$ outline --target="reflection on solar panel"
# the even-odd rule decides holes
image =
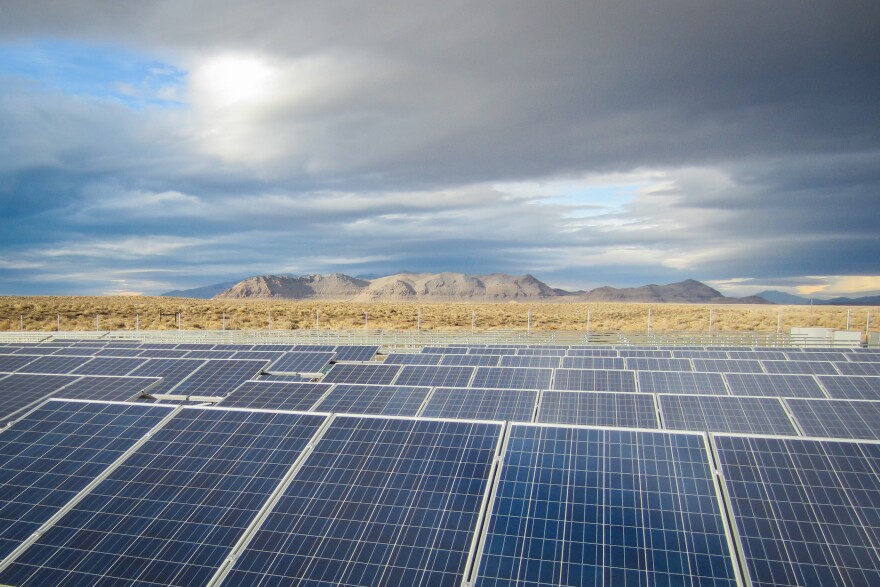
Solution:
[[[762,365],[767,373],[789,374],[809,374],[836,375],[838,373],[830,362],[812,361],[797,361],[789,360],[787,361],[762,361]]]
[[[198,369],[205,364],[206,360],[186,359],[152,359],[142,366],[132,371],[129,375],[136,376],[159,377],[163,379],[159,385],[151,390],[152,393],[159,394],[168,392]]]
[[[252,360],[217,360],[208,362],[191,376],[183,381],[170,392],[176,395],[199,396],[223,396],[231,392],[244,382],[258,374],[267,365],[266,361]]]
[[[699,372],[679,372],[645,371],[638,373],[639,391],[645,393],[667,393],[690,394],[719,395],[729,395],[721,373]]]
[[[268,409],[306,411],[312,408],[326,393],[333,385],[322,383],[295,382],[269,382],[247,381],[241,385],[233,392],[222,400],[222,407],[231,407],[257,409]]]
[[[422,353],[441,354],[468,354],[468,347],[423,347],[421,351]]]
[[[502,357],[498,355],[477,355],[471,354],[465,355],[456,354],[452,355],[443,355],[439,364],[446,366],[497,366]],[[441,356],[439,355],[431,355],[434,356]]]
[[[672,358],[672,352],[668,350],[643,350],[622,348],[618,350],[619,356],[626,358],[634,357],[635,358]]]
[[[759,361],[751,360],[734,360],[692,359],[695,371],[702,372],[741,373],[764,373]]]
[[[370,364],[340,364],[336,363],[325,376],[322,381],[328,383],[343,383],[382,384],[390,384],[398,374],[402,367],[398,365]]]
[[[880,585],[880,558],[877,553],[877,537],[880,530],[877,520],[877,495],[880,488],[880,445],[869,443],[718,435],[713,438],[745,564],[753,586],[797,585],[810,586],[841,585]]]
[[[880,440],[880,402],[860,400],[823,400],[789,399],[785,401],[805,436],[836,438],[868,439]]]
[[[334,353],[322,352],[288,352],[283,355],[272,363],[267,369],[268,372],[275,374],[320,373],[330,362],[334,358]]]
[[[603,392],[545,391],[541,394],[536,421],[545,423],[640,428],[659,428],[656,406],[652,395],[644,394]]]
[[[561,367],[573,369],[607,369],[624,370],[624,359],[617,357],[573,357],[569,356],[563,358]]]
[[[219,409],[184,408],[33,544],[0,575],[0,583],[38,586],[72,584],[204,585],[254,519],[258,511],[304,449],[326,417],[318,414],[270,413]]]
[[[476,587],[536,587],[540,585],[643,585],[732,587],[737,584],[734,563],[702,434],[611,430],[513,424],[510,431],[486,533],[476,571]]]
[[[732,395],[750,396],[789,397],[822,398],[826,397],[813,375],[778,375],[738,373],[724,375]]]
[[[0,372],[14,372],[38,358],[37,356],[11,355],[0,355]]]
[[[124,376],[145,363],[148,359],[128,358],[115,358],[99,357],[92,360],[80,367],[72,371],[73,374],[92,375],[101,375]]]
[[[874,362],[836,362],[832,364],[837,368],[838,372],[844,375],[859,375],[880,376],[880,363]]]
[[[761,397],[679,395],[666,395],[662,394],[657,397],[665,429],[719,432],[798,435],[779,398]]]
[[[635,373],[631,371],[601,370],[556,369],[553,384],[553,389],[558,390],[590,391],[636,392]]]
[[[518,355],[516,356],[501,356],[500,366],[505,367],[551,368],[559,368],[562,357],[556,356],[519,355]]]
[[[384,364],[409,365],[438,365],[444,356],[439,354],[393,353],[386,356]]]
[[[85,376],[59,390],[51,394],[54,397],[70,399],[117,401],[126,401],[138,397],[160,382],[160,378],[100,376]]]
[[[549,388],[553,374],[553,369],[535,368],[503,367],[481,367],[477,369],[470,387],[479,388],[524,389],[544,389]]]
[[[443,366],[423,366],[411,365],[403,367],[393,383],[397,385],[424,386],[435,387],[439,386],[458,387],[467,387],[475,368],[471,367]]]
[[[171,412],[170,408],[135,404],[111,404],[90,402],[50,401],[0,434],[0,559],[8,555],[89,483]]]
[[[54,374],[68,374],[92,359],[88,357],[42,356],[18,370],[18,372]]]
[[[818,380],[826,390],[831,398],[842,399],[855,399],[880,400],[880,377],[864,376],[817,376]]]
[[[5,423],[6,419],[27,407],[45,398],[49,397],[52,393],[77,380],[77,376],[18,374],[14,374],[0,379],[0,423]]]
[[[372,359],[379,350],[379,345],[341,345],[336,347],[336,354],[335,361],[368,361]]]
[[[630,370],[653,371],[678,371],[680,372],[693,371],[691,363],[689,359],[651,358],[640,358],[629,358],[625,359],[626,369]]]
[[[358,414],[370,414],[392,416],[416,416],[430,390],[430,387],[383,386],[354,384],[337,384],[323,400],[313,408],[317,411]]]
[[[501,429],[500,424],[441,421],[346,417],[338,417],[333,421],[261,527],[236,560],[226,585],[337,585],[460,586],[464,580],[470,547],[484,499]]]
[[[534,413],[538,392],[533,390],[452,388],[435,388],[421,414],[422,417],[492,420],[523,421],[531,421]]]

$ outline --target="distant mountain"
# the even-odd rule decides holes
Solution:
[[[775,304],[792,305],[810,305],[810,299],[776,290],[766,290],[754,295],[760,297]]]
[[[581,301],[668,303],[705,303],[740,304],[766,304],[771,302],[755,296],[740,298],[727,297],[716,290],[698,281],[689,279],[681,282],[664,285],[657,285],[653,284],[640,287],[626,288],[601,287],[587,292],[570,296]]]
[[[839,297],[821,301],[822,305],[862,306],[873,306],[880,305],[880,295],[876,295],[874,296],[866,296],[857,298]]]
[[[221,292],[233,286],[239,282],[226,282],[204,286],[196,288],[183,290],[175,290],[160,294],[163,297],[196,298],[194,299],[209,299],[215,296]]]
[[[214,296],[215,299],[310,299],[347,300],[353,298],[368,286],[371,282],[336,273],[328,275],[312,275],[297,277],[274,275],[255,276],[234,284]]]
[[[857,298],[840,297],[829,299],[819,299],[813,298],[812,303],[816,305],[863,306],[871,306],[880,305],[880,296],[866,296]],[[755,295],[777,304],[792,305],[809,305],[812,301],[808,298],[798,296],[775,290],[767,290]]]
[[[541,300],[559,297],[559,293],[531,275],[513,276],[502,274],[480,275],[468,275],[460,273],[439,273],[437,274],[398,274],[372,280],[367,288],[356,297],[356,301],[399,301],[416,300],[439,301],[482,301],[486,302],[520,300]]]

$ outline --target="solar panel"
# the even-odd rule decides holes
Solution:
[[[42,356],[29,363],[25,366],[20,368],[18,372],[50,374],[68,374],[92,359],[88,357],[47,356]]]
[[[560,367],[562,357],[556,356],[520,355],[514,356],[504,356],[500,357],[500,366],[505,367],[549,368],[555,369]]]
[[[268,409],[306,411],[312,408],[326,393],[332,386],[332,384],[303,382],[270,382],[246,381],[230,394],[222,400],[222,407],[231,407],[255,409]]]
[[[218,344],[214,346],[214,350],[229,350],[238,352],[241,351],[249,351],[254,350],[258,351],[263,350],[261,345],[241,344]]]
[[[836,359],[830,358],[827,360],[838,361],[843,361],[848,360],[852,362],[880,362],[880,354],[866,353],[846,353],[843,358],[838,358]]]
[[[788,358],[784,352],[780,351],[774,351],[764,350],[756,351],[727,351],[728,357],[732,359],[756,360],[783,361]]]
[[[657,396],[664,429],[721,432],[771,434],[784,435],[797,435],[797,431],[779,398],[763,397],[677,395],[661,394]]]
[[[692,359],[695,371],[702,372],[743,373],[764,373],[760,362],[755,360],[735,360],[731,359],[725,360],[701,359]]]
[[[809,374],[836,375],[838,373],[830,362],[814,361],[800,361],[788,360],[786,361],[762,361],[761,363],[767,373],[786,374]]]
[[[398,365],[370,364],[342,364],[336,363],[324,377],[322,381],[328,383],[347,383],[380,384],[380,385],[389,384],[394,380],[402,368]]]
[[[483,389],[441,387],[433,390],[420,416],[425,417],[467,419],[519,421],[532,421],[538,394],[537,390]]]
[[[880,363],[872,362],[835,362],[833,364],[841,375],[857,375],[880,376]]]
[[[296,344],[289,350],[293,351],[316,352],[324,352],[335,353],[336,345],[327,345],[305,344]]]
[[[283,344],[263,344],[259,345],[255,345],[254,348],[255,350],[268,351],[278,351],[287,352],[292,350],[295,345]]]
[[[826,390],[829,396],[836,399],[855,399],[880,400],[880,377],[864,376],[817,376],[816,378]]]
[[[561,367],[571,369],[606,369],[623,370],[625,367],[624,359],[619,357],[575,357],[570,356],[563,357]]]
[[[826,397],[824,393],[814,377],[810,375],[782,375],[736,373],[724,375],[732,395],[745,396],[792,397],[819,398]]]
[[[422,353],[441,354],[468,354],[468,347],[429,347],[423,347],[421,351]]]
[[[263,351],[257,350],[255,351],[238,351],[234,352],[231,358],[236,359],[253,359],[274,361],[283,356],[285,353],[281,351]]]
[[[208,343],[178,343],[174,348],[178,350],[196,351],[205,350],[211,350],[214,348],[214,344]]]
[[[52,353],[52,356],[93,356],[102,349],[100,348],[92,348],[77,346],[73,347],[70,347],[58,349]]]
[[[185,356],[187,358],[221,359],[225,359],[232,358],[236,353],[236,351],[208,350],[192,350],[187,352]]]
[[[545,423],[638,428],[660,428],[653,396],[648,394],[603,392],[553,391],[544,391],[540,397],[536,421]]]
[[[379,345],[341,345],[336,347],[336,354],[335,361],[368,361],[373,359],[379,349]]]
[[[695,350],[696,349],[674,349],[672,352],[672,358],[682,358],[721,359],[726,359],[730,358],[727,352],[723,351]]]
[[[465,355],[456,354],[452,355],[441,355],[440,365],[449,366],[497,366],[502,358],[500,355],[481,355],[471,354]],[[439,355],[430,355],[434,357]]]
[[[672,351],[668,350],[645,350],[622,348],[618,350],[618,352],[620,357],[629,358],[672,358]]]
[[[638,375],[639,383],[639,390],[643,393],[675,393],[713,395],[728,395],[724,380],[720,373],[699,373],[668,371],[639,371]]]
[[[847,361],[847,356],[843,351],[835,352],[828,351],[824,352],[790,352],[786,351],[785,354],[787,359],[793,360],[816,361]]]
[[[19,351],[14,352],[14,354],[19,354],[38,355],[42,356],[51,355],[59,349],[65,347],[60,347],[56,346],[52,347],[46,347],[35,345],[26,345]]]
[[[476,587],[536,587],[540,585],[695,586],[732,587],[738,583],[732,552],[703,436],[691,433],[613,430],[512,424],[476,569]]]
[[[207,361],[194,359],[152,359],[145,364],[133,370],[130,375],[134,376],[161,377],[162,381],[158,386],[152,389],[152,393],[158,394],[167,393],[172,389],[202,366]]]
[[[261,526],[237,558],[225,583],[231,585],[313,585],[460,586],[466,576],[470,549],[485,498],[501,430],[499,423],[395,419],[368,417],[336,417]]]
[[[785,585],[821,586],[830,585],[880,585],[880,557],[877,552],[877,537],[880,532],[877,513],[878,495],[880,491],[880,446],[874,443],[763,437],[748,437],[717,435],[713,440],[745,566],[751,584],[759,587]]]
[[[23,355],[0,355],[0,372],[14,372],[37,359],[39,357],[31,355],[27,356]]]
[[[163,348],[161,349],[144,349],[138,357],[157,358],[185,358],[190,351],[184,350],[179,350]]]
[[[72,374],[91,375],[103,375],[122,376],[126,375],[138,367],[146,363],[147,359],[129,358],[119,358],[97,357],[80,367],[72,371]]]
[[[558,348],[534,347],[528,348],[520,348],[516,350],[516,355],[529,356],[555,356],[560,357],[565,355],[568,349]],[[514,354],[512,353],[503,353],[506,354]]]
[[[481,367],[477,369],[470,387],[477,388],[524,389],[545,389],[550,387],[554,369],[538,368],[499,367]]]
[[[232,550],[271,494],[302,453],[326,416],[315,414],[276,413],[185,407],[141,446],[69,512],[42,535],[0,574],[0,582],[23,586],[77,584],[204,585]]]
[[[357,414],[370,414],[392,416],[416,416],[431,388],[427,387],[394,386],[390,385],[385,386],[354,384],[337,384],[314,409],[318,411]]]
[[[103,348],[94,353],[94,356],[99,357],[138,357],[143,353],[145,349],[137,348]]]
[[[266,370],[271,373],[276,374],[319,373],[328,365],[335,355],[331,352],[289,352],[276,359]]]
[[[474,371],[475,367],[445,366],[426,366],[411,365],[402,367],[400,372],[393,382],[396,385],[421,386],[437,387],[441,386],[452,387],[466,387],[470,381]]]
[[[427,354],[405,353],[391,353],[385,357],[384,364],[409,365],[438,365],[445,355],[431,353]]]
[[[23,374],[14,374],[0,379],[0,423],[7,422],[8,418],[43,399],[49,397],[52,393],[77,380],[77,376]]]
[[[604,370],[556,369],[552,389],[557,390],[636,392],[635,372],[630,371]]]
[[[259,374],[268,362],[257,360],[211,360],[170,391],[175,395],[200,396],[223,396],[231,392],[244,382]]]
[[[652,371],[677,371],[681,372],[694,371],[689,359],[657,358],[645,358],[635,357],[635,358],[625,358],[625,368],[629,370]]]
[[[8,555],[142,437],[171,413],[171,408],[136,404],[116,404],[52,400],[48,402],[0,434],[0,560]]]
[[[619,356],[617,350],[613,349],[568,349],[566,356],[571,357],[593,357],[600,358],[604,357],[609,358],[615,358]]]
[[[516,354],[518,350],[517,348],[500,348],[496,347],[492,348],[488,347],[480,347],[476,348],[469,348],[468,353],[477,355],[496,355],[494,356],[512,355]]]
[[[880,402],[861,400],[827,400],[787,399],[785,402],[804,435],[815,437],[880,440]]]
[[[62,389],[51,394],[54,397],[69,399],[118,401],[125,401],[135,398],[148,391],[160,382],[160,378],[134,377],[97,376],[84,376],[66,386]]]

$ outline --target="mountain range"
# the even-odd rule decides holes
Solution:
[[[817,305],[858,306],[871,306],[880,305],[880,295],[866,296],[857,298],[839,297],[828,299],[807,298],[786,293],[781,291],[773,290],[767,290],[754,295],[756,295],[776,304],[797,305],[808,305],[812,304]]]

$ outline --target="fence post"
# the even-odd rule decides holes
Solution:
[[[529,308],[527,314],[527,334],[529,334],[530,336],[531,326],[531,308]]]
[[[23,316],[24,315],[20,314],[20,331],[23,331]]]
[[[316,310],[316,331],[319,331],[320,329],[320,310]]]
[[[476,311],[472,310],[471,330],[471,334],[473,337],[475,330],[475,312]]]
[[[139,313],[136,313],[136,322],[135,324],[136,328],[136,332],[139,332]]]
[[[417,312],[417,335],[419,335],[420,337],[421,327],[421,307],[419,304]]]
[[[651,334],[652,328],[652,308],[653,307],[649,306],[648,311],[648,321],[647,330],[648,334]]]
[[[59,333],[60,332],[60,313],[56,315],[56,329]]]
[[[226,323],[226,318],[225,311],[223,311],[222,314],[222,319],[221,328],[224,332],[225,331]]]
[[[709,310],[709,333],[711,333],[713,329],[713,310],[711,307]]]
[[[586,342],[589,342],[589,338],[591,330],[591,310],[588,306],[587,313],[587,329]]]
[[[847,315],[846,330],[849,330],[851,326],[851,309],[847,309]]]
[[[778,311],[777,320],[777,334],[781,334],[782,330],[782,314],[781,310]]]
[[[365,318],[364,327],[365,332],[368,331],[368,312],[365,312],[364,315]]]

